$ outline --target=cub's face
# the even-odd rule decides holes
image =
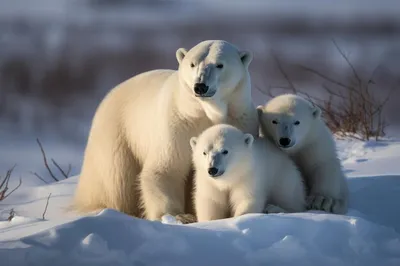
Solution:
[[[234,176],[235,168],[243,164],[243,162],[248,155],[254,139],[251,134],[244,134],[238,130],[232,133],[230,129],[231,128],[219,130],[215,126],[205,131],[198,137],[192,137],[190,142],[193,152],[193,158],[196,169],[196,171],[200,171],[215,180],[230,180],[231,176]]]
[[[311,106],[308,103],[293,101],[289,104],[283,102],[279,105],[279,101],[272,101],[265,106],[257,106],[261,128],[264,134],[268,136],[274,140],[277,146],[284,150],[288,150],[289,151],[296,148],[301,145],[308,136],[310,130],[313,126],[315,120],[319,118],[321,110],[315,106]]]
[[[240,81],[241,81],[248,70],[248,67],[252,59],[252,55],[248,52],[240,52],[229,43],[222,41],[206,41],[200,43],[187,52],[183,47],[177,50],[176,55],[179,65],[179,73],[181,81],[185,84],[185,88],[194,96],[203,100],[212,98],[216,98],[220,99],[231,94]]]

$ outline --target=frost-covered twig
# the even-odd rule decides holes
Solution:
[[[7,193],[7,192],[9,188],[8,186],[11,175],[16,165],[15,165],[10,169],[8,170],[5,177],[1,183],[0,186],[0,201],[4,200],[5,199],[18,189],[21,185],[22,184],[22,180],[20,177],[19,181],[19,184],[9,193]]]
[[[44,178],[40,176],[40,175],[35,172],[30,172],[31,174],[35,176],[42,181],[47,184],[49,183],[45,180],[44,179]]]
[[[4,179],[0,185],[0,189],[2,189],[5,184],[5,187],[9,186],[8,185],[9,180],[11,176],[12,171],[13,171],[16,166],[15,164],[11,169],[8,170]]]
[[[11,209],[9,215],[8,219],[7,219],[10,223],[11,221],[14,217],[15,216],[15,212],[14,209]]]
[[[9,193],[5,195],[1,194],[2,198],[0,198],[0,200],[4,200],[5,199],[18,189],[22,184],[22,180],[20,176],[19,180],[19,184]]]
[[[53,163],[61,173],[66,179],[68,178],[68,174],[66,174],[56,161],[53,159],[51,159]]]
[[[68,166],[68,170],[66,174],[68,177],[71,171],[72,167],[72,166],[70,163]]]
[[[51,196],[52,193],[51,192],[47,198],[46,205],[44,211],[42,215],[42,219],[45,220],[45,214],[46,214],[49,202],[49,200]]]
[[[42,145],[39,139],[36,139],[37,142],[41,150],[41,151],[43,158],[44,164],[50,175],[55,181],[60,181],[52,171],[48,163],[46,154]],[[62,169],[58,163],[52,158],[51,159],[51,160],[53,164],[60,172],[64,177],[66,179],[68,178],[71,170],[71,166],[69,163],[68,171],[66,172]],[[46,183],[47,183],[45,180],[36,173],[31,173],[33,174],[40,179]]]
[[[50,175],[55,181],[59,181],[55,176],[51,170],[48,164],[46,155],[45,153],[42,145],[38,138],[36,140],[39,146],[40,147],[44,162],[45,166],[47,169]]]

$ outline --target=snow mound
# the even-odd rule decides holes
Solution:
[[[171,225],[134,218],[107,208],[95,216],[87,216],[17,240],[0,243],[0,255],[3,265],[11,266],[18,265],[75,265],[203,265],[350,265],[400,265],[400,236],[392,229],[369,222],[362,218],[349,215],[344,216],[313,212],[294,214],[249,214],[242,217],[188,225]]]
[[[187,225],[183,225],[171,215],[165,215],[161,222],[153,222],[128,216],[113,210],[107,209],[97,214],[80,217],[65,210],[71,202],[79,176],[75,176],[55,183],[45,184],[38,179],[25,178],[21,187],[0,203],[0,266],[105,265],[109,266],[128,265],[143,266],[172,265],[176,266],[187,265],[227,265],[231,266],[264,265],[338,265],[383,266],[400,265],[400,216],[397,211],[400,207],[400,142],[396,140],[369,141],[365,142],[350,139],[338,140],[338,150],[350,189],[350,209],[347,215],[335,215],[317,211],[291,214],[249,214],[240,217]],[[10,187],[15,187],[18,183],[18,178],[10,180]],[[43,220],[43,212],[50,194],[48,208]],[[10,210],[14,210],[14,217],[10,220]]]

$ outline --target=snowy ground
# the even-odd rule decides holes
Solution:
[[[136,219],[111,210],[105,210],[94,216],[78,217],[64,211],[73,193],[78,176],[60,182],[45,185],[42,181],[29,178],[30,182],[25,182],[17,191],[0,203],[0,265],[8,266],[21,265],[43,266],[50,265],[136,265],[140,266],[149,265],[230,265],[380,265],[400,265],[400,141],[389,139],[379,142],[363,142],[352,140],[338,140],[338,150],[348,177],[351,194],[350,212],[345,216],[314,212],[291,214],[276,214],[270,215],[254,214],[224,220],[186,225],[160,223]],[[51,192],[49,204],[44,221],[42,217],[47,198]],[[15,210],[15,216],[11,221],[7,221],[11,209]],[[14,176],[10,183],[11,188],[18,184],[18,179]]]

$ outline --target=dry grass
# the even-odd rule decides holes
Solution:
[[[288,86],[278,88],[297,94],[306,96],[312,103],[318,105],[323,112],[323,116],[328,126],[334,134],[341,136],[347,136],[363,140],[369,140],[372,138],[378,140],[385,135],[385,129],[388,125],[383,116],[383,111],[390,98],[392,93],[396,87],[392,87],[383,99],[378,99],[370,86],[375,83],[373,79],[374,74],[377,68],[373,71],[371,76],[363,79],[356,69],[337,43],[333,39],[333,44],[341,56],[345,60],[351,71],[351,77],[348,83],[339,81],[315,69],[304,66],[299,66],[304,70],[313,74],[321,78],[330,85],[321,85],[324,92],[328,95],[327,99],[321,99],[313,95],[308,94],[296,88],[277,56],[273,55],[278,69],[288,83]],[[269,88],[267,92],[270,97],[276,96],[272,92],[272,88]]]
[[[15,169],[15,165],[10,169],[8,170],[4,178],[2,179],[0,178],[2,181],[1,180],[0,187],[0,201],[4,200],[5,199],[18,189],[22,184],[22,180],[20,177],[19,182],[19,183],[14,189],[9,192],[9,182],[11,178],[13,170]]]
[[[54,179],[56,182],[60,180],[59,179],[54,173],[51,169],[48,162],[47,157],[42,144],[41,143],[39,139],[36,139],[37,142],[41,151],[41,152],[43,159],[44,164],[48,172],[52,179]],[[59,171],[64,178],[65,179],[67,179],[68,178],[72,167],[71,168],[71,164],[68,165],[68,169],[67,171],[63,170],[57,162],[52,158],[51,157],[51,161],[53,164]],[[30,172],[45,183],[48,183],[44,178],[35,172]]]

